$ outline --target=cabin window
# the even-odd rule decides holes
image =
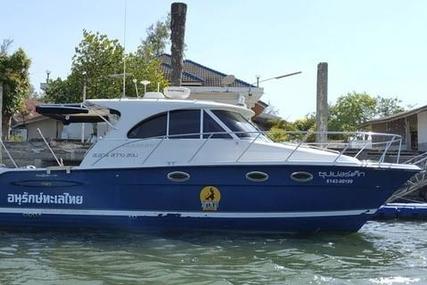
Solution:
[[[211,110],[232,132],[235,132],[238,137],[252,137],[257,136],[258,130],[247,120],[239,113],[222,110]]]
[[[151,117],[139,123],[128,132],[128,138],[136,138],[140,139],[144,138],[157,137],[165,136],[167,127],[167,113],[163,113]]]
[[[224,133],[226,132],[210,115],[206,112],[204,112],[203,117],[203,133],[204,133],[203,137],[206,138],[222,138],[231,139],[232,137],[228,134]]]
[[[177,110],[160,113],[140,122],[131,129],[128,133],[128,138],[139,139],[169,136],[169,139],[185,139],[206,138],[216,139],[220,138],[227,139],[231,139],[232,135],[226,132],[229,131],[235,132],[237,137],[255,137],[257,134],[257,129],[239,113],[221,110],[214,110],[206,111],[197,109],[191,110]]]
[[[189,139],[200,138],[200,114],[201,110],[177,110],[169,112],[169,133],[170,139],[180,138],[185,139]]]

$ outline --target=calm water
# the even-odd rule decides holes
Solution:
[[[214,284],[427,284],[427,223],[415,222],[396,222],[392,223],[370,222],[359,233],[345,236],[334,235],[292,236],[245,236],[234,234],[199,234],[163,235],[100,233],[14,233],[0,232],[0,284]]]

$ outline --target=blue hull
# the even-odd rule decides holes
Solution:
[[[0,175],[0,227],[16,229],[39,228],[88,228],[167,231],[231,230],[236,231],[291,232],[338,231],[356,232],[375,212],[395,190],[413,175],[414,171],[398,169],[384,169],[360,167],[276,165],[252,166],[204,166],[116,169],[96,169],[72,170],[69,174],[64,170],[53,170],[49,173],[45,170],[10,171]],[[172,171],[183,171],[192,175],[186,182],[172,182],[166,176]],[[269,180],[262,182],[254,182],[246,179],[246,174],[252,171],[261,171],[269,174]],[[291,180],[290,174],[302,171],[313,174],[312,180],[304,182]]]

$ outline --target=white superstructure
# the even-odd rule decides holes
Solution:
[[[85,168],[158,166],[189,165],[242,164],[253,163],[266,164],[301,163],[316,164],[335,163],[355,165],[362,164],[358,159],[342,155],[338,152],[317,149],[292,143],[281,144],[272,142],[250,122],[253,112],[246,108],[233,105],[205,101],[162,99],[128,99],[95,100],[86,100],[85,105],[96,110],[114,110],[114,114],[120,113],[119,117],[115,115],[110,116],[111,130],[90,149],[80,166]]]

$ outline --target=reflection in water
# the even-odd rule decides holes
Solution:
[[[318,234],[309,236],[256,235],[232,234],[193,234],[156,235],[128,233],[16,233],[0,232],[0,284],[38,283],[47,284],[133,284],[137,283],[168,284],[234,284],[238,283],[253,284],[267,283],[290,284],[425,284],[427,280],[427,242],[424,237],[427,227],[426,223],[390,223],[370,222],[358,234],[344,235]]]

